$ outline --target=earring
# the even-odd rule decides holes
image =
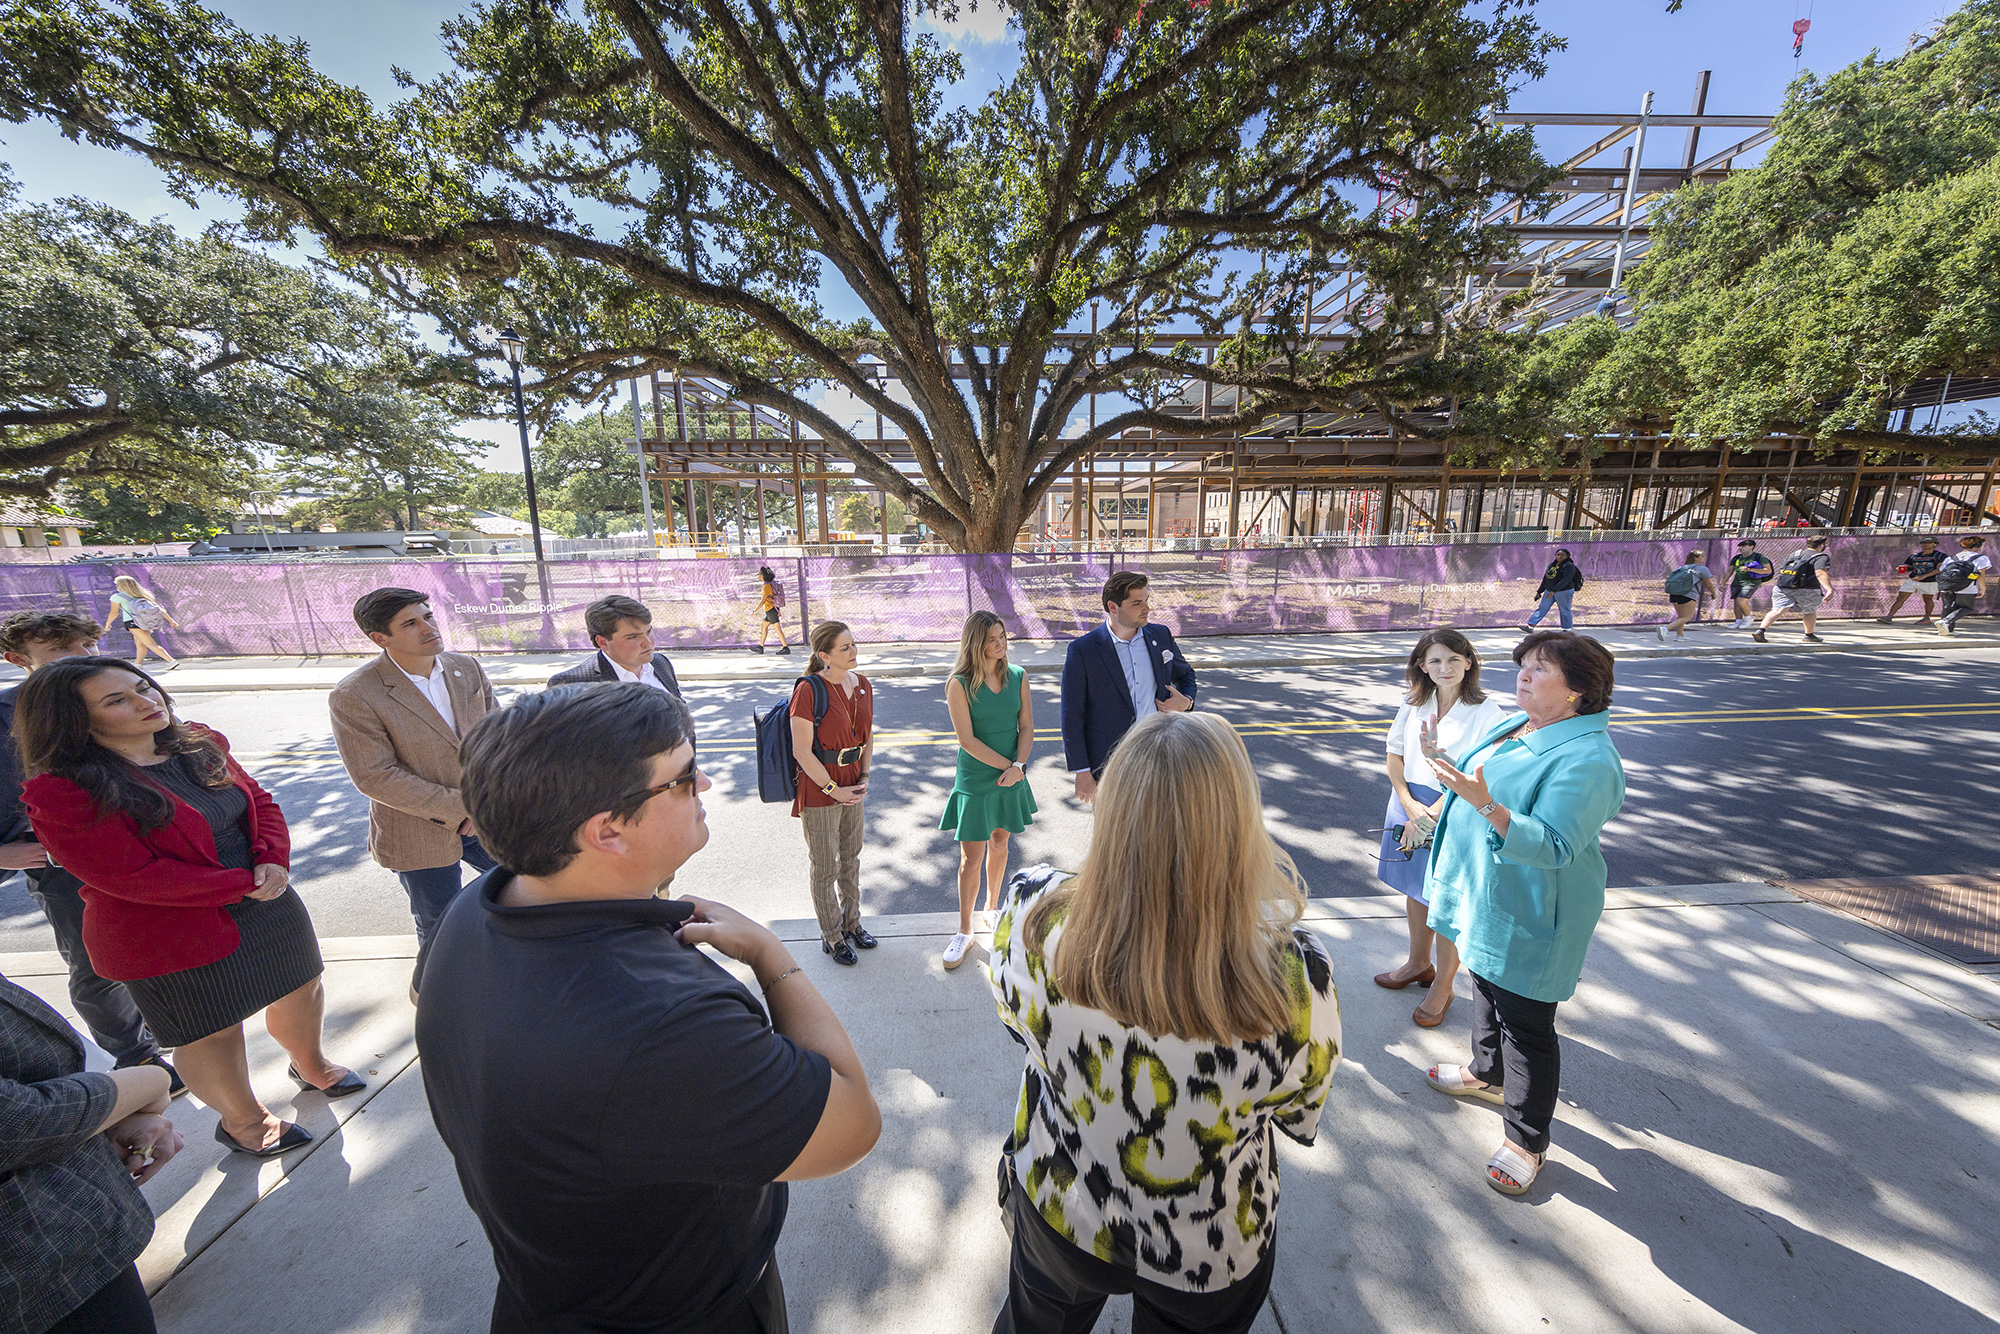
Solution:
[[[1573,703],[1577,701],[1579,697],[1578,693],[1570,693],[1567,698],[1567,702]]]

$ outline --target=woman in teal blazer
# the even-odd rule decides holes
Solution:
[[[1428,1080],[1441,1091],[1502,1105],[1507,1136],[1486,1167],[1487,1183],[1510,1196],[1525,1193],[1543,1164],[1557,1097],[1560,1057],[1554,1025],[1556,1005],[1573,996],[1604,903],[1607,873],[1599,845],[1600,829],[1622,807],[1625,791],[1622,762],[1606,731],[1613,683],[1613,656],[1596,640],[1564,631],[1527,635],[1516,649],[1518,714],[1511,715],[1455,760],[1426,755],[1448,796],[1436,828],[1426,885],[1431,928],[1454,941],[1478,994],[1470,1066],[1433,1065]]]

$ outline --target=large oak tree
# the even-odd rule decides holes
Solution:
[[[656,370],[714,377],[742,399],[790,414],[960,549],[1006,549],[1030,511],[1072,462],[1130,427],[1231,435],[1295,411],[1363,409],[1392,417],[1481,390],[1494,365],[1481,322],[1447,318],[1464,275],[1511,248],[1505,229],[1482,224],[1497,191],[1533,192],[1548,178],[1527,133],[1489,120],[1555,45],[1516,0],[1026,0],[1008,5],[1020,61],[993,89],[970,88],[958,55],[923,27],[924,7],[884,0],[492,0],[445,26],[451,71],[387,106],[322,75],[300,44],[247,34],[216,14],[165,0],[18,0],[0,20],[0,114],[46,118],[91,141],[148,155],[181,190],[235,193],[255,235],[285,240],[302,231],[384,294],[436,317],[457,341],[435,379],[496,389],[480,330],[511,322],[528,334],[540,414],[608,398],[619,379]],[[921,475],[907,477],[813,401],[819,385],[841,386],[908,436]],[[1189,383],[1213,383],[1228,408],[1197,424],[1160,409]],[[1090,392],[1122,393],[1131,405],[1072,435],[1065,428]],[[1366,277],[1366,312],[1309,306],[1354,270]],[[843,287],[859,318],[833,318],[822,287]],[[1221,340],[1212,362],[1163,330]],[[909,404],[883,389],[875,365],[902,381]]]

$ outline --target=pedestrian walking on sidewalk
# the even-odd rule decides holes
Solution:
[[[1904,575],[1896,597],[1886,614],[1875,619],[1882,624],[1892,624],[1896,614],[1912,596],[1921,597],[1923,615],[1914,623],[1918,625],[1932,624],[1936,601],[1939,596],[1938,573],[1947,556],[1939,550],[1936,537],[1925,536],[1919,539],[1918,551],[1905,558],[1901,571]]]
[[[761,619],[760,642],[751,650],[762,655],[772,630],[776,630],[780,643],[776,655],[789,655],[791,651],[782,622],[782,614],[786,604],[784,592],[773,570],[767,566],[759,566]]]
[[[1776,571],[1769,559],[1757,551],[1757,543],[1752,538],[1737,542],[1737,551],[1729,563],[1729,585],[1735,618],[1732,629],[1750,629],[1754,620],[1752,602],[1758,591],[1775,576]]]
[[[29,780],[22,791],[39,841],[82,882],[85,939],[97,974],[124,983],[158,1042],[174,1049],[176,1069],[192,1093],[221,1114],[215,1138],[233,1152],[271,1159],[311,1142],[308,1132],[271,1114],[250,1084],[242,1022],[260,1011],[271,1034],[292,1059],[291,1079],[334,1099],[362,1092],[368,1084],[322,1052],[323,966],[310,915],[289,881],[289,831],[277,803],[234,761],[222,734],[175,718],[170,697],[147,675],[122,658],[86,657],[51,663],[30,676],[18,696],[15,726]]]
[[[363,595],[352,609],[357,625],[382,652],[380,658],[348,675],[331,692],[329,707],[335,744],[352,783],[369,801],[369,851],[377,863],[394,872],[409,901],[418,940],[417,960],[412,975],[412,999],[436,925],[463,885],[462,863],[482,873],[494,864],[482,845],[459,792],[461,739],[498,701],[476,657],[448,652],[425,593],[389,586]]]
[[[120,1068],[149,1063],[167,1070],[174,1095],[186,1092],[123,984],[101,977],[91,966],[83,934],[85,909],[77,876],[50,861],[47,850],[36,839],[21,797],[22,769],[13,727],[19,683],[0,691],[0,841],[0,871],[22,870],[30,895],[45,914],[67,969],[69,997],[97,1045],[110,1053]],[[70,658],[95,656],[102,628],[90,618],[64,612],[22,611],[0,623],[0,648],[7,661],[31,674],[42,667]]]
[[[1697,550],[1688,552],[1685,563],[1669,573],[1665,582],[1665,590],[1674,612],[1673,620],[1657,629],[1659,639],[1665,643],[1670,632],[1678,638],[1685,638],[1685,627],[1698,615],[1701,595],[1705,591],[1712,596],[1720,595],[1716,579],[1705,563],[1705,554]]]
[[[711,784],[696,763],[687,707],[673,694],[625,682],[537,692],[487,717],[466,737],[462,791],[499,864],[452,903],[425,964],[415,1029],[431,1116],[490,1244],[498,1280],[489,1319],[492,1332],[692,1331],[738,1334],[787,1330],[786,1301],[775,1255],[787,1214],[788,1183],[834,1176],[862,1160],[876,1143],[882,1122],[862,1063],[840,1021],[774,933],[717,902],[655,897],[709,838],[701,797]],[[749,968],[756,991],[705,955],[702,944]]]
[[[1531,631],[1538,627],[1553,605],[1558,610],[1561,627],[1566,630],[1573,629],[1572,599],[1584,582],[1581,572],[1567,549],[1557,549],[1536,590],[1538,605],[1523,627]]]
[[[181,664],[159,644],[158,637],[166,626],[181,629],[179,624],[152,593],[144,588],[132,576],[120,575],[114,578],[115,591],[110,597],[107,618],[125,629],[133,638],[136,649],[133,663],[142,665],[150,652],[166,663],[162,671],[172,671]]]
[[[1560,1050],[1555,1028],[1556,1006],[1574,994],[1592,935],[1603,910],[1607,875],[1598,835],[1624,802],[1623,765],[1606,729],[1614,681],[1613,656],[1592,638],[1547,631],[1525,638],[1516,649],[1518,714],[1510,715],[1454,762],[1429,746],[1425,754],[1449,794],[1434,839],[1429,883],[1431,927],[1454,941],[1478,992],[1470,1065],[1432,1065],[1428,1081],[1444,1093],[1501,1104],[1506,1135],[1484,1170],[1489,1185],[1507,1195],[1525,1194],[1545,1161],[1560,1079]]]
[[[984,610],[971,612],[964,624],[959,654],[946,688],[947,709],[960,747],[954,783],[939,828],[954,831],[959,847],[958,889],[959,923],[942,956],[945,969],[958,968],[972,942],[973,914],[984,868],[987,909],[994,909],[1005,883],[1011,838],[1031,824],[1038,808],[1024,769],[1034,744],[1033,708],[1024,668],[1008,663],[1006,627],[996,614]]]
[[[1504,716],[1501,704],[1487,695],[1480,682],[1480,663],[1474,646],[1458,630],[1442,629],[1425,633],[1413,650],[1406,669],[1406,695],[1389,732],[1387,747],[1387,768],[1391,789],[1378,858],[1378,878],[1405,896],[1411,949],[1404,965],[1373,978],[1377,985],[1398,991],[1414,983],[1431,991],[1412,1017],[1420,1027],[1438,1027],[1450,1008],[1459,960],[1452,942],[1430,930],[1424,885],[1432,834],[1445,797],[1420,746],[1421,729],[1428,725],[1439,749],[1453,754],[1487,734]]]
[[[1026,1051],[1019,1101],[1000,1165],[1001,1198],[1012,1238],[1008,1291],[994,1334],[1082,1334],[1093,1327],[1109,1294],[1131,1294],[1134,1330],[1247,1332],[1265,1304],[1276,1259],[1279,1176],[1274,1130],[1310,1145],[1341,1053],[1339,1009],[1328,958],[1314,936],[1298,927],[1305,895],[1296,867],[1265,829],[1256,773],[1237,733],[1213,713],[1155,713],[1132,726],[1105,769],[1088,853],[1074,878],[1042,865],[1015,875],[1003,897],[991,975],[1001,1017]]]
[[[1992,560],[1979,549],[1985,544],[1983,537],[1968,535],[1959,538],[1960,549],[1941,564],[1937,581],[1940,594],[1946,605],[1945,613],[1939,625],[1940,634],[1947,636],[1955,635],[1956,624],[1975,604],[1983,589],[1983,575],[1992,569]]]
[[[156,1175],[184,1144],[168,1118],[169,1080],[165,1071],[148,1066],[114,1069],[54,1009],[23,987],[0,976],[0,1144],[5,1150],[5,1190],[0,1193],[0,1329],[10,1334],[154,1334],[152,1309],[134,1263],[155,1231],[153,1212],[138,1187]]]
[[[848,625],[830,620],[815,627],[810,638],[809,675],[817,677],[828,694],[828,706],[815,729],[815,692],[811,681],[801,678],[792,693],[790,714],[794,759],[800,774],[792,814],[801,820],[809,855],[811,896],[822,936],[822,950],[844,966],[859,963],[856,951],[874,949],[879,942],[860,923],[859,861],[864,832],[864,802],[872,759],[873,694],[869,679],[855,670],[859,653]]]
[[[1828,539],[1821,534],[1806,538],[1805,548],[1788,557],[1775,579],[1772,606],[1751,638],[1757,642],[1767,642],[1766,633],[1773,622],[1789,609],[1800,613],[1804,628],[1803,638],[1809,642],[1824,642],[1816,633],[1817,612],[1831,592],[1830,579],[1830,558],[1826,553]]]

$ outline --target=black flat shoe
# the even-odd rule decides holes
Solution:
[[[857,927],[844,933],[845,939],[850,942],[858,949],[875,949],[879,943],[877,939],[864,928]]]
[[[232,1151],[244,1155],[262,1159],[276,1158],[312,1142],[313,1137],[301,1127],[293,1123],[281,1123],[283,1128],[279,1138],[266,1148],[255,1150],[242,1146],[218,1121],[215,1131],[216,1140]]]
[[[318,1091],[323,1093],[330,1099],[344,1098],[367,1090],[367,1082],[350,1070],[346,1075],[334,1084],[324,1089],[319,1089],[302,1078],[297,1071],[295,1065],[288,1065],[287,1075],[304,1091]]]
[[[858,965],[858,956],[849,940],[845,936],[836,944],[822,943],[823,952],[831,955],[836,962],[846,966]]]

